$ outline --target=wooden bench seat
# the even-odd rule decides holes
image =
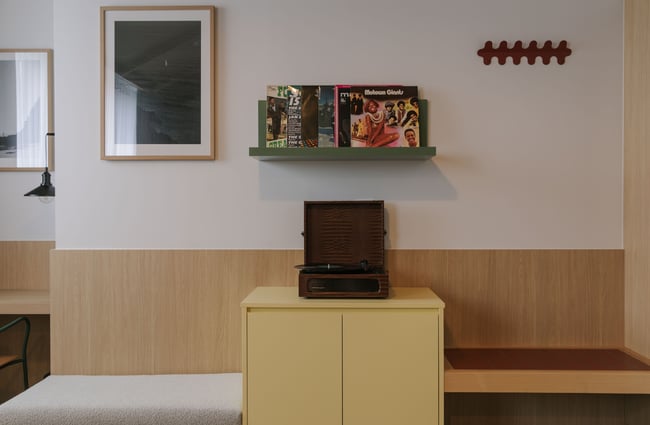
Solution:
[[[99,425],[128,424],[151,425],[241,425],[242,377],[240,373],[218,374],[164,375],[82,376],[50,376],[12,399],[0,405],[0,425]]]
[[[589,349],[573,348],[569,349],[527,348],[454,348],[445,350],[445,392],[452,393],[457,392],[544,393],[589,393],[612,394],[650,394],[650,361],[617,349]]]

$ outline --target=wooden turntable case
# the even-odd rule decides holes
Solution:
[[[304,201],[304,263],[310,265],[325,265],[329,264],[361,267],[362,260],[367,262],[367,272],[359,273],[325,273],[301,272],[299,276],[299,295],[303,297],[354,298],[384,298],[388,296],[389,282],[388,273],[384,268],[385,251],[384,246],[385,232],[384,221],[384,200],[373,200],[369,201]],[[329,283],[341,287],[349,286],[349,290],[313,290],[316,281]],[[366,288],[361,290],[354,288],[358,286]]]

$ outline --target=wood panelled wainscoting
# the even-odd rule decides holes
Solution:
[[[240,302],[255,286],[296,286],[298,277],[293,266],[303,262],[302,250],[235,251],[205,250],[53,250],[51,256],[52,372],[61,374],[184,373],[240,370]],[[445,335],[447,347],[623,347],[624,311],[623,250],[397,250],[387,252],[387,265],[392,286],[429,286],[445,301]]]
[[[650,260],[650,218],[648,214],[650,207],[650,151],[649,147],[650,139],[650,86],[647,79],[650,72],[650,3],[646,0],[625,0],[625,7],[624,122],[624,226],[626,321],[626,343],[629,347],[650,357]]]
[[[51,254],[51,287],[52,371],[56,374],[135,374],[223,372],[240,371],[241,329],[240,302],[255,286],[296,286],[298,272],[292,267],[303,262],[302,250],[53,250]],[[429,286],[445,301],[445,333],[446,347],[624,347],[624,256],[622,250],[392,250],[387,252],[387,265],[393,286]],[[495,394],[447,393],[447,424],[616,424],[639,425],[647,423],[646,403],[650,403],[650,396],[624,395]]]

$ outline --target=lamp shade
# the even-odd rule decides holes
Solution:
[[[45,169],[42,175],[42,180],[40,185],[34,189],[24,195],[24,196],[47,197],[55,197],[55,189],[51,182],[51,176],[48,170],[48,148],[47,137],[56,135],[52,132],[48,132],[45,136],[46,140],[45,147]]]
[[[40,185],[34,189],[24,195],[25,196],[50,197],[55,197],[55,189],[51,182],[51,176],[48,170],[48,167],[45,167],[45,171],[42,174],[42,181]]]

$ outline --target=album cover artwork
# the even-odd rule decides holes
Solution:
[[[318,100],[318,147],[335,147],[335,108],[334,85],[319,85]]]
[[[419,113],[418,90],[417,86],[350,86],[350,134],[352,147],[419,147]]]
[[[287,147],[287,86],[272,85],[268,85],[266,89],[266,99],[267,103],[266,118],[266,147]]]
[[[335,97],[336,101],[335,106],[335,145],[338,147],[350,147],[350,85],[337,85],[335,88]]]

